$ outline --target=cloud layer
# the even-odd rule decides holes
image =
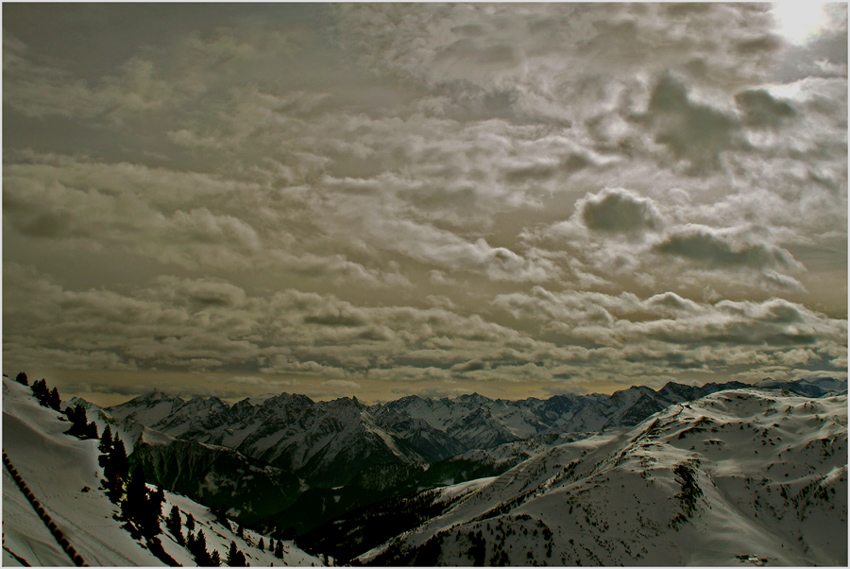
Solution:
[[[847,199],[846,9],[828,5],[828,25],[806,45],[791,44],[768,5],[684,4],[413,4],[176,7],[8,5],[4,7],[4,358],[8,373],[33,368],[76,377],[85,370],[112,370],[155,382],[158,372],[197,391],[208,377],[233,377],[233,393],[272,386],[381,398],[393,393],[481,391],[504,396],[541,395],[553,389],[594,390],[641,383],[846,373]],[[209,392],[223,393],[221,380],[209,380]],[[110,391],[108,378],[95,388]]]

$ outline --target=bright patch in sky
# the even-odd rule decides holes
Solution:
[[[781,2],[775,7],[773,12],[778,21],[781,35],[791,43],[802,46],[812,40],[822,32],[826,24],[826,20],[823,9],[823,3],[809,2]]]

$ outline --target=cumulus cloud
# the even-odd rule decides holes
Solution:
[[[756,270],[768,269],[791,270],[799,271],[804,268],[788,251],[772,244],[755,240],[752,235],[741,235],[734,232],[724,231],[697,225],[688,225],[670,231],[663,240],[654,245],[654,251],[663,255],[668,255],[711,266],[748,268]]]
[[[577,207],[586,226],[592,230],[614,233],[639,233],[644,231],[657,229],[662,225],[661,216],[650,199],[642,198],[627,190],[619,189],[606,189],[594,196],[589,195],[577,203]]]
[[[763,89],[751,89],[738,93],[735,97],[736,104],[744,115],[747,123],[751,125],[765,127],[774,127],[797,115],[795,108],[788,102],[776,99],[767,91]]]

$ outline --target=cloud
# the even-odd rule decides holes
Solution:
[[[688,160],[695,170],[719,167],[719,154],[737,145],[736,137],[739,126],[734,116],[709,105],[692,101],[684,84],[670,74],[664,74],[658,82],[653,91],[649,102],[648,109],[652,122],[656,127],[656,140],[667,147],[676,158]]]
[[[576,206],[586,226],[592,230],[613,233],[639,233],[645,231],[657,230],[662,224],[661,216],[651,200],[639,197],[629,190],[619,188],[615,189],[606,189],[594,196],[588,195],[583,199],[578,201]]]
[[[572,124],[578,117],[568,103],[583,105],[597,95],[587,86],[598,80],[598,69],[616,69],[616,76],[632,76],[636,70],[675,69],[710,84],[751,82],[766,73],[770,56],[780,47],[770,34],[772,20],[767,8],[751,5],[724,5],[683,11],[666,6],[559,4],[527,6],[439,6],[426,4],[392,8],[379,5],[339,6],[334,11],[341,24],[340,40],[345,48],[357,50],[369,66],[381,73],[397,73],[427,85],[431,90],[452,90],[509,94],[509,105],[524,118]]]
[[[60,368],[150,371],[252,378],[267,373],[307,381],[358,381],[365,388],[400,381],[526,382],[529,386],[569,377],[572,385],[655,382],[675,378],[752,377],[760,370],[798,371],[846,367],[846,321],[847,153],[846,8],[833,7],[822,38],[805,47],[789,47],[778,37],[770,6],[757,4],[355,4],[326,6],[171,7],[162,12],[115,5],[76,10],[21,5],[4,13],[4,93],[8,111],[4,125],[4,358],[13,365],[49,360]]]
[[[322,385],[333,388],[337,389],[352,390],[357,390],[361,389],[361,385],[356,382],[348,380],[328,380],[323,382],[322,381]]]
[[[7,102],[18,111],[28,116],[39,118],[53,115],[121,124],[140,115],[171,111],[197,102],[198,98],[216,90],[261,63],[291,53],[294,45],[279,31],[242,27],[222,27],[207,36],[191,34],[170,46],[168,53],[161,47],[149,47],[144,53],[128,58],[115,73],[105,75],[92,82],[75,79],[55,62],[38,56],[27,44],[9,34],[4,34],[4,49],[10,53],[4,60],[4,70],[11,80],[5,92]]]
[[[787,102],[775,99],[769,92],[763,89],[751,89],[738,93],[735,97],[736,104],[745,117],[745,122],[750,125],[760,127],[775,127],[780,125],[785,121],[797,115],[795,108]]]
[[[665,238],[654,246],[654,251],[663,255],[669,255],[716,267],[739,267],[759,270],[767,268],[790,270],[802,270],[803,268],[788,251],[765,242],[759,242],[745,235],[740,235],[727,231],[719,231],[708,227],[696,225],[687,225],[670,231]]]

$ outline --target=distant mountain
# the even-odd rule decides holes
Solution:
[[[372,527],[386,529],[388,520],[396,527],[395,537],[380,545],[365,541],[354,564],[377,565],[659,565],[847,565],[847,394],[811,399],[785,391],[742,389],[717,392],[695,401],[674,405],[631,428],[615,429],[551,448],[520,463],[496,478],[426,491],[381,509],[381,504],[310,533],[304,543],[321,544],[326,550],[336,548],[346,557],[354,550],[350,539]],[[415,512],[430,512],[426,520]]]
[[[98,461],[98,440],[82,440],[65,434],[70,425],[65,416],[38,404],[31,394],[30,388],[3,377],[3,450],[18,479],[22,481],[32,499],[21,488],[8,465],[3,468],[3,566],[74,566],[74,561],[67,552],[75,551],[85,564],[92,566],[162,566],[167,565],[152,553],[150,548],[122,527],[119,506],[111,502],[100,488],[103,473]],[[207,552],[217,551],[222,560],[227,559],[230,543],[234,542],[246,558],[247,564],[255,566],[324,566],[323,559],[306,554],[291,541],[283,541],[284,558],[280,559],[267,549],[257,547],[261,537],[267,545],[271,538],[244,527],[240,538],[229,523],[225,525],[205,507],[181,495],[165,492],[159,539],[163,550],[177,565],[196,566],[194,557],[166,529],[165,519],[176,506],[184,524],[182,531],[184,538],[189,534],[185,522],[190,515],[195,521],[194,535],[204,532]],[[37,500],[38,510],[31,500]]]
[[[810,380],[785,381],[781,380],[766,379],[754,385],[757,387],[771,389],[783,389],[801,395],[809,397],[820,397],[832,393],[839,393],[847,391],[847,380],[838,380],[831,378],[819,378]]]

